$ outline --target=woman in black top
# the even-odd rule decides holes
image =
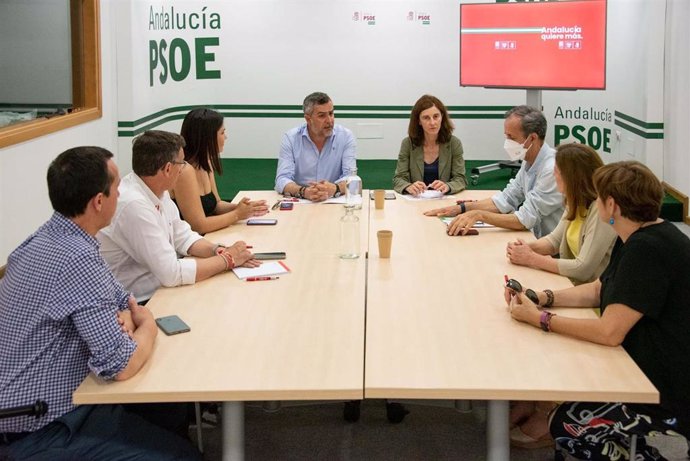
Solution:
[[[621,345],[660,392],[660,405],[616,403],[565,403],[556,408],[551,417],[550,432],[561,451],[580,459],[609,460],[628,452],[632,434],[639,436],[637,443],[638,459],[662,459],[657,450],[645,443],[644,436],[654,432],[690,435],[690,329],[690,240],[672,224],[658,218],[664,191],[659,181],[647,167],[638,162],[629,161],[605,165],[595,172],[594,182],[598,195],[597,202],[600,219],[609,223],[618,235],[609,264],[598,281],[555,292],[546,291],[539,293],[540,306],[601,307],[601,318],[587,320],[570,318],[539,310],[535,304],[521,294],[512,296],[506,291],[512,317],[542,329],[609,346]]]
[[[223,116],[214,110],[203,108],[191,110],[186,116],[182,125],[181,134],[187,144],[184,148],[185,160],[193,168],[183,168],[171,196],[176,203],[184,220],[188,222],[193,230],[203,234],[224,228],[240,220],[267,213],[268,209],[265,201],[252,201],[245,197],[237,205],[221,200],[218,193],[214,172],[222,175],[222,166],[220,156],[227,138]]]

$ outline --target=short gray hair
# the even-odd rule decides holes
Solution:
[[[314,106],[318,105],[322,105],[327,103],[331,101],[331,99],[326,93],[320,92],[314,92],[306,97],[303,102],[303,113],[310,116],[313,111]]]
[[[526,138],[530,133],[536,133],[541,140],[544,140],[546,135],[547,125],[546,119],[541,111],[533,107],[525,105],[520,105],[513,108],[506,112],[504,117],[507,119],[512,116],[516,116],[520,118],[522,131]]]

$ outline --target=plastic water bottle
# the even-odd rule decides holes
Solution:
[[[357,174],[357,167],[351,169],[346,179],[346,207],[357,209],[362,209],[362,180]]]
[[[354,207],[345,207],[345,215],[340,218],[340,238],[341,244],[339,257],[343,259],[355,259],[359,257],[360,253],[360,222],[358,216],[354,214]]]

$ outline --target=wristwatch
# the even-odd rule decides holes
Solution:
[[[340,197],[342,194],[340,190],[340,188],[338,184],[336,183],[334,183],[336,187],[336,189],[334,193],[333,197],[336,198]]]

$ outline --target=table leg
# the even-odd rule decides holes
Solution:
[[[490,461],[508,461],[510,457],[509,432],[509,401],[488,401],[487,428],[487,459]]]
[[[244,402],[238,401],[233,402],[223,402],[222,411],[222,436],[223,442],[222,457],[223,461],[244,461],[244,449],[245,445],[244,434]]]

